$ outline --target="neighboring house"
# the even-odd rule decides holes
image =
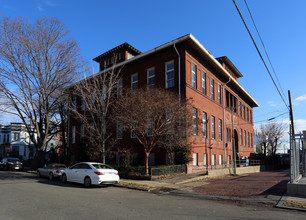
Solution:
[[[93,59],[100,64],[101,74],[113,65],[113,57],[117,57],[116,67],[122,67],[122,80],[117,90],[121,92],[123,88],[149,88],[160,87],[181,94],[182,99],[192,99],[192,129],[192,134],[188,138],[191,143],[191,155],[192,160],[188,165],[188,172],[229,166],[233,161],[233,145],[237,153],[237,157],[247,157],[254,152],[253,107],[259,107],[257,103],[239,83],[237,79],[243,76],[230,60],[226,57],[214,58],[193,35],[189,34],[143,53],[126,43],[118,46]],[[80,132],[82,125],[71,116],[69,132],[70,146],[72,155],[79,154]],[[150,162],[152,164],[166,164],[166,154],[156,147],[151,153]],[[137,141],[130,135],[121,135],[117,142],[118,148],[132,145],[137,146]],[[76,98],[77,109],[81,109],[81,97]],[[115,133],[113,137],[119,137]]]
[[[25,125],[21,123],[12,123],[8,125],[0,125],[0,157],[10,156],[14,157],[18,157],[22,159],[23,160],[31,159],[33,158],[35,154],[35,150],[33,144],[30,144],[30,141],[29,134],[26,129]]]

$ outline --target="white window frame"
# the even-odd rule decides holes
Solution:
[[[206,166],[207,164],[207,154],[205,152],[203,155],[203,165]]]
[[[175,74],[174,61],[172,60],[170,61],[165,63],[165,88],[170,88],[175,86]],[[173,71],[173,78],[168,79],[168,72],[170,72]],[[172,62],[173,64],[173,69],[167,69],[167,65],[171,64]],[[173,85],[172,83],[171,86],[168,86],[168,81],[171,82],[173,81]]]
[[[221,86],[222,85],[218,84],[218,102],[220,105],[222,101],[221,94]]]
[[[150,67],[152,68],[147,69],[147,89],[150,90],[154,89],[155,85],[155,74],[156,76],[155,71],[155,67]],[[150,79],[152,79],[153,77],[153,84],[150,84]],[[150,73],[152,70],[154,74],[150,76]]]
[[[198,166],[198,153],[193,153],[193,166]]]
[[[204,137],[206,140],[207,136],[207,114],[208,113],[204,112],[202,114],[202,124],[203,128],[202,126],[203,139]]]
[[[222,141],[222,121],[220,118],[218,122],[219,138],[219,141]]]
[[[192,63],[191,68],[192,82],[192,87],[196,89],[197,87],[197,65],[194,63]]]
[[[193,106],[192,111],[192,130],[193,136],[197,136],[198,134],[198,129],[197,116],[198,112],[197,108],[194,108]]]
[[[214,141],[215,139],[215,117],[213,116],[211,116],[211,134],[212,136],[211,137]]]
[[[139,81],[138,77],[138,73],[134,73],[136,74],[132,74],[131,77],[131,90],[133,91],[137,91],[138,87],[138,81]],[[132,78],[135,76],[137,76],[137,81]],[[137,85],[135,89],[133,86],[135,83]]]
[[[202,70],[202,93],[206,95],[207,94],[206,87],[206,72]]]
[[[214,100],[215,99],[214,88],[214,80],[212,77],[210,80],[210,86],[211,90],[210,88],[211,95],[211,99]]]
[[[216,165],[216,156],[217,155],[213,154],[211,156],[211,164],[212,166]]]

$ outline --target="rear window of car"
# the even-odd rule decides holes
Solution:
[[[97,169],[113,169],[113,168],[107,165],[103,164],[92,164],[92,166],[93,166]]]

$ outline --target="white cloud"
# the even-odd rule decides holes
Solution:
[[[306,101],[306,94],[303,95],[298,97],[293,100],[293,104],[295,105],[299,105],[301,102]]]
[[[295,97],[295,101],[302,101],[306,100],[306,94],[303,95],[296,98]]]
[[[270,107],[276,107],[277,106],[273,101],[269,101],[268,103]]]
[[[44,11],[44,10],[40,4],[35,7],[40,11]]]

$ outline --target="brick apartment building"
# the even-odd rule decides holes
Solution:
[[[253,143],[254,139],[253,124],[253,107],[259,107],[257,103],[238,82],[238,78],[243,76],[227,57],[214,58],[192,34],[188,34],[146,52],[142,53],[127,43],[118,46],[93,59],[100,64],[100,74],[112,67],[114,55],[116,55],[117,61],[114,67],[123,67],[121,71],[122,79],[119,84],[119,88],[127,88],[136,89],[142,87],[153,86],[160,87],[177,92],[183,98],[192,99],[192,129],[192,135],[188,137],[191,143],[191,156],[192,160],[188,166],[188,172],[206,169],[224,167],[232,163],[233,159],[233,146],[235,146],[237,157],[249,157],[254,152]],[[72,136],[77,139],[75,132],[79,130],[80,126],[77,121],[71,119],[70,126],[70,146],[72,154],[78,154],[78,141],[71,141]],[[151,165],[158,164],[166,164],[166,159],[165,153],[158,149],[154,149],[151,154],[150,161]],[[124,135],[122,140],[118,142],[119,145],[136,144],[136,140],[132,140],[130,135]],[[81,104],[80,99],[76,103]]]

